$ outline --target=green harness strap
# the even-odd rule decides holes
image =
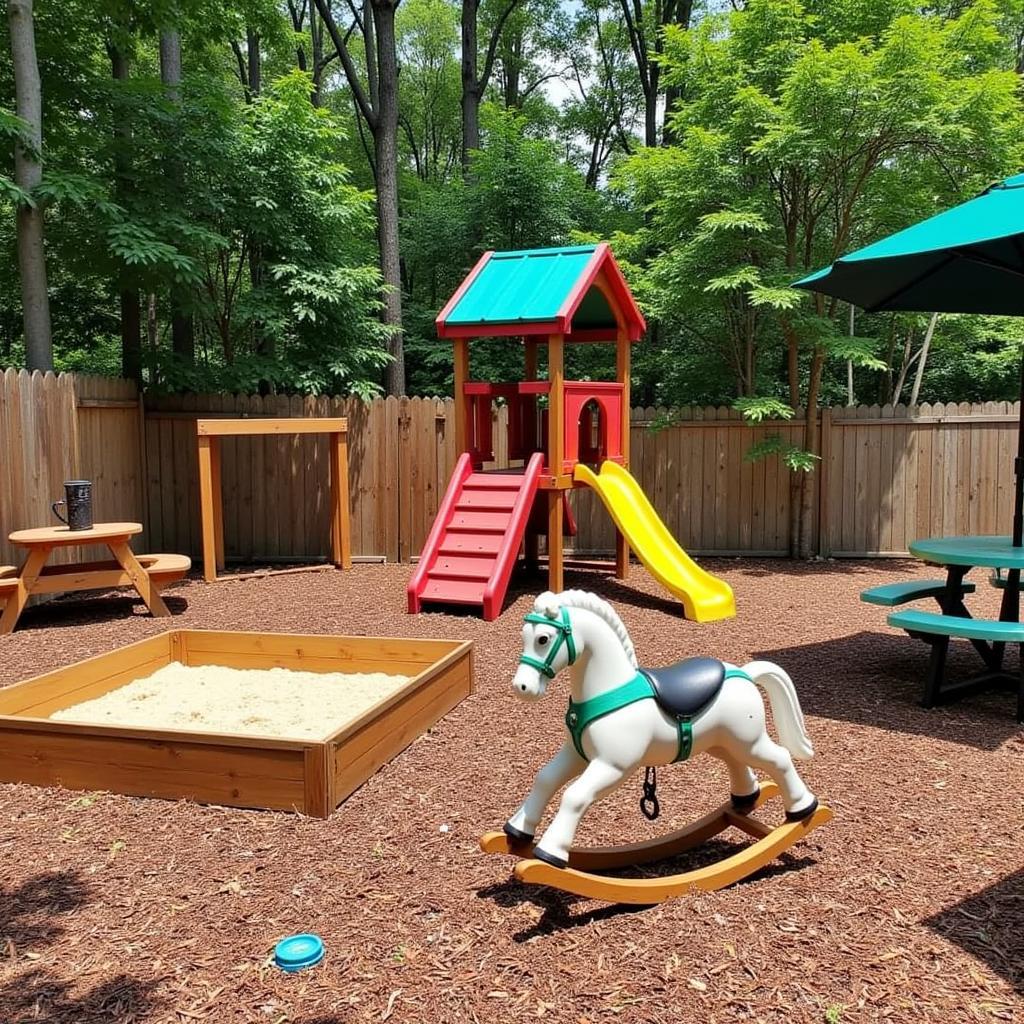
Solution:
[[[638,701],[656,697],[653,685],[641,670],[632,679],[618,687],[590,699],[577,703],[570,698],[565,718],[566,727],[572,738],[576,751],[584,760],[589,761],[582,746],[582,733],[593,722],[611,713]],[[692,718],[677,718],[679,741],[675,762],[686,761],[692,752]],[[753,681],[748,674],[737,668],[727,668],[723,679],[742,678]]]

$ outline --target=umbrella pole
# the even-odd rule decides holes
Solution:
[[[1015,474],[1015,490],[1012,545],[1019,548],[1024,540],[1024,357],[1021,362],[1020,403],[1018,433],[1018,445],[1014,468]]]

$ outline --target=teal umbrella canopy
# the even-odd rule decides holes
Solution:
[[[862,307],[868,311],[910,311],[1024,315],[1024,174],[1018,174],[990,187],[981,195],[958,206],[847,255],[829,266],[794,283],[794,287],[823,293]]]

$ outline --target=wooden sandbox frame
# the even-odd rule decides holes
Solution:
[[[407,639],[192,630],[172,630],[0,690],[0,781],[174,799],[239,807],[297,811],[323,819],[378,770],[473,691],[472,643],[432,639]],[[222,733],[82,724],[51,720],[44,716],[105,694],[174,661],[193,666],[210,664],[255,669],[275,667],[316,672],[382,672],[410,675],[408,684],[320,740],[256,737]]]

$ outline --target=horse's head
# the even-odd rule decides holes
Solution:
[[[533,611],[524,617],[523,634],[523,650],[513,680],[513,690],[517,695],[526,699],[538,699],[544,695],[549,681],[562,669],[574,663],[581,650],[579,637],[574,637],[569,608],[558,600],[557,595],[547,591],[536,599]]]

